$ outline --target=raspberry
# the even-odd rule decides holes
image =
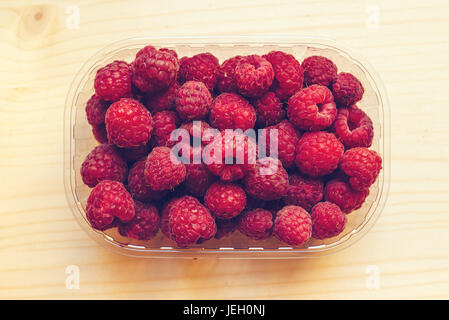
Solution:
[[[132,65],[133,71],[132,82],[137,88],[143,92],[151,93],[166,89],[175,81],[179,68],[179,66],[177,58],[169,52],[162,50],[158,50],[151,46],[147,46],[138,52]]]
[[[218,59],[210,53],[206,52],[207,53],[201,53],[189,58],[185,56],[180,62],[179,78],[177,79],[182,83],[189,81],[196,81],[203,82],[207,89],[211,91],[214,89],[217,79],[218,71],[220,67]]]
[[[230,219],[240,214],[245,207],[246,203],[246,195],[243,189],[239,186],[235,184],[220,182],[220,181],[214,183],[208,188],[204,198],[204,204],[211,212],[216,218],[225,219]]]
[[[155,113],[153,116],[154,130],[152,136],[157,146],[166,146],[170,147],[176,144],[176,141],[170,141],[171,133],[176,130],[178,126],[180,121],[176,113],[177,112],[165,110]]]
[[[238,225],[239,217],[234,217],[236,218],[228,219],[216,219],[217,231],[215,235],[215,239],[220,239],[225,237],[233,233],[236,229]]]
[[[229,132],[223,131],[220,135],[215,137],[213,141],[205,147],[204,151],[203,159],[208,166],[208,168],[214,175],[219,176],[222,181],[231,182],[243,178],[250,169],[254,166],[257,153],[257,146],[254,140],[241,133],[235,132]]]
[[[311,56],[303,60],[301,65],[304,71],[304,82],[306,86],[315,85],[313,84],[325,86],[327,87],[333,83],[337,77],[337,66],[329,59],[325,57],[321,56]]]
[[[178,55],[176,51],[171,49],[166,48],[165,48],[158,49],[162,52],[166,52],[169,53],[175,57],[176,58],[178,58]]]
[[[299,134],[288,120],[284,120],[277,125],[271,126],[266,128],[266,147],[267,153],[271,147],[271,138],[272,130],[277,130],[278,158],[282,163],[285,168],[289,168],[293,166],[295,160],[296,152],[296,146],[299,139]],[[262,143],[259,141],[260,145]]]
[[[296,92],[302,88],[304,74],[300,63],[295,59],[293,55],[280,51],[272,51],[262,57],[270,62],[273,68],[275,77],[272,85],[272,89],[281,100],[286,100]]]
[[[209,111],[210,107],[212,103],[212,97],[209,91],[205,85],[201,82],[195,81],[186,81],[177,92],[175,100],[176,109],[181,119],[190,121],[191,120],[199,120],[205,118]]]
[[[252,239],[259,240],[265,239],[270,237],[272,232],[273,224],[273,216],[271,212],[267,210],[261,208],[257,208],[252,210],[244,212],[240,217],[238,225],[238,228],[241,233],[247,236]]]
[[[310,212],[310,211],[314,205],[323,199],[323,184],[321,180],[305,177],[299,174],[291,174],[289,177],[289,185],[287,193],[284,197],[285,204],[290,205],[294,205],[299,206]]]
[[[361,147],[370,147],[372,143],[374,132],[373,123],[369,116],[355,105],[353,105],[348,108],[340,108],[336,119],[334,123],[334,127],[336,135],[342,142],[346,148]]]
[[[139,50],[136,54],[136,58],[140,57],[141,55],[148,54],[152,51],[155,50],[157,50],[154,46],[148,45]]]
[[[312,227],[312,234],[313,238],[317,239],[321,239],[330,238],[336,236],[342,232],[345,226],[347,219],[346,215],[343,213],[337,205],[331,202],[321,202],[317,204],[313,207],[311,211]]]
[[[382,167],[382,158],[373,150],[361,147],[357,147],[346,151],[342,157],[340,167],[342,171],[350,177],[349,182],[352,188],[358,191],[360,191],[371,186],[376,180]]]
[[[312,221],[309,213],[299,206],[290,205],[284,207],[277,213],[274,224],[273,233],[279,240],[293,246],[297,246],[305,244],[310,239],[312,232]]]
[[[91,97],[86,104],[86,109],[85,107],[87,119],[89,124],[93,126],[97,126],[101,125],[105,123],[105,116],[106,112],[110,105],[110,103],[104,100],[98,95],[94,93]]]
[[[359,209],[361,207],[369,193],[369,189],[365,189],[360,191],[353,190],[347,182],[341,179],[334,179],[327,182],[324,191],[324,197],[326,201],[332,202],[339,206],[344,213],[348,214],[355,210]]]
[[[142,146],[130,148],[123,148],[119,149],[121,155],[128,163],[132,163],[148,155],[151,149],[151,147],[149,143],[146,144]]]
[[[153,128],[153,121],[150,113],[141,103],[136,100],[128,98],[123,98],[111,105],[106,113],[106,128],[109,140],[119,147],[126,148],[137,147],[145,145],[150,139]]]
[[[318,85],[313,85],[303,89],[295,94],[288,100],[287,115],[289,119],[293,124],[301,129],[311,131],[318,131],[323,130],[331,125],[334,121],[337,114],[337,110],[331,91],[326,87]]]
[[[326,175],[332,173],[338,166],[344,151],[344,147],[338,139],[332,133],[324,132],[309,132],[311,133],[306,133],[300,138],[296,147],[296,156],[295,163],[302,173],[312,177],[316,177]]]
[[[138,201],[134,201],[135,209],[135,215],[133,219],[126,223],[119,223],[118,229],[120,234],[123,236],[139,240],[149,240],[155,236],[159,228],[159,217],[158,212],[155,206],[150,204],[143,203]]]
[[[101,180],[111,180],[123,182],[126,178],[128,171],[127,163],[119,156],[118,150],[112,145],[108,144],[101,144],[103,145],[96,146],[87,156],[81,166],[81,175],[83,182],[91,188],[96,186]]]
[[[249,102],[238,94],[230,93],[223,93],[214,99],[210,112],[209,119],[212,126],[221,130],[226,129],[240,129],[244,131],[254,127],[256,120],[256,112]]]
[[[180,129],[183,129],[188,131],[190,136],[193,138],[197,139],[203,143],[201,144],[207,144],[213,139],[210,137],[206,137],[205,132],[210,129],[211,129],[210,125],[206,122],[202,120],[197,121],[187,122],[180,126]]]
[[[146,162],[144,174],[146,183],[154,190],[157,191],[172,189],[184,181],[186,174],[186,170],[185,165],[178,160],[168,147],[155,147],[148,156]]]
[[[241,56],[235,56],[224,61],[221,65],[219,69],[217,78],[217,82],[216,86],[219,92],[223,93],[224,92],[231,92],[235,93],[239,91],[238,90],[235,78],[235,71],[236,67],[241,60],[246,59]]]
[[[143,158],[135,163],[129,171],[128,178],[128,187],[129,192],[135,200],[144,201],[144,202],[156,200],[160,200],[166,193],[166,191],[155,191],[150,188],[146,183],[144,177],[144,173],[146,161],[146,158]]]
[[[268,92],[260,98],[254,101],[254,105],[256,112],[257,117],[256,124],[259,127],[264,127],[276,124],[285,118],[285,111],[283,110],[283,106],[279,99],[274,92]]]
[[[199,202],[196,198],[189,196],[184,196],[174,202],[169,211],[169,228],[172,239],[175,240],[179,247],[186,247],[211,238],[215,235],[217,228],[215,222],[208,209]]]
[[[150,94],[152,93],[146,95],[146,104],[152,112],[159,112],[165,110],[171,110],[175,109],[175,98],[178,91],[180,87],[177,81],[173,81],[173,82],[167,90]]]
[[[105,124],[99,124],[101,125],[92,126],[92,132],[94,137],[98,142],[102,144],[104,143],[108,143],[108,140],[106,128]]]
[[[332,86],[332,90],[334,97],[335,102],[340,106],[349,106],[361,100],[364,93],[364,89],[361,83],[356,77],[349,73],[345,73],[341,72],[343,73],[339,73],[335,81]]]
[[[88,198],[86,208],[86,216],[92,227],[99,230],[104,230],[111,227],[114,222],[114,216],[124,222],[130,221],[135,216],[135,211],[134,202],[122,183],[117,181],[103,180],[95,186],[92,190]]]
[[[186,191],[194,196],[199,197],[203,197],[209,187],[216,179],[215,175],[212,174],[204,163],[195,164],[191,163],[186,165],[186,177],[183,183]]]
[[[162,232],[167,238],[171,238],[169,224],[169,216],[170,210],[173,205],[179,198],[177,197],[173,197],[166,203],[162,210],[160,220],[160,228]]]
[[[235,78],[239,93],[240,93],[244,96],[251,98],[257,98],[262,96],[271,86],[274,78],[274,73],[273,68],[270,62],[258,55],[248,55],[238,63],[235,69]]]
[[[287,193],[288,187],[288,175],[281,163],[278,159],[269,158],[258,159],[255,166],[247,174],[244,179],[245,191],[251,196],[257,199],[268,200],[274,200],[282,198]]]
[[[98,96],[108,101],[116,101],[122,98],[132,96],[131,85],[132,70],[130,65],[123,61],[116,60],[97,71],[94,82],[95,91]]]

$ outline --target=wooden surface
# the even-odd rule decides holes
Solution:
[[[238,298],[321,298],[388,298],[449,298],[449,89],[449,38],[449,2],[444,0],[418,1],[367,1],[248,1],[136,1],[129,4],[118,1],[74,1],[38,1],[34,7],[31,1],[1,1],[0,6],[0,151],[0,298],[135,298],[139,299]],[[391,192],[383,214],[369,234],[353,246],[334,255],[312,260],[253,261],[243,260],[138,260],[117,255],[99,246],[80,229],[67,206],[63,185],[63,114],[65,97],[74,74],[86,59],[111,42],[138,35],[210,35],[281,34],[285,33],[325,36],[341,41],[367,58],[381,76],[388,91],[391,104],[392,143]],[[74,271],[79,270],[79,289],[72,283]]]

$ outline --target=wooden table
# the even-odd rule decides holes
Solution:
[[[373,1],[278,1],[247,1],[166,1],[136,1],[131,4],[118,1],[40,1],[38,6],[30,6],[28,1],[3,1],[0,5],[0,97],[0,298],[135,298],[139,299],[256,298],[280,299],[343,298],[449,298],[449,81],[448,2],[444,0],[418,1]],[[351,47],[367,58],[380,74],[388,91],[391,104],[391,139],[392,147],[391,192],[383,214],[369,234],[353,246],[334,255],[310,260],[140,260],[117,255],[99,246],[80,229],[66,203],[63,184],[63,121],[64,102],[71,80],[84,61],[105,45],[120,39],[142,35],[210,35],[281,34],[285,33],[331,37]],[[73,281],[74,271],[79,270],[79,290]]]

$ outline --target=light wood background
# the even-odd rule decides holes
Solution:
[[[207,298],[344,299],[449,298],[449,36],[449,2],[445,0],[419,1],[366,0],[350,1],[311,0],[303,1],[243,0],[211,1],[72,1],[0,1],[0,298],[77,298],[192,299]],[[388,91],[391,103],[392,145],[391,192],[383,214],[369,234],[353,246],[334,255],[312,260],[141,260],[120,256],[99,246],[80,229],[67,206],[63,185],[63,114],[65,97],[74,74],[86,59],[110,42],[141,35],[227,35],[284,33],[330,37],[342,42],[367,58],[379,73]],[[80,273],[80,288],[66,289],[67,266],[78,266]],[[79,26],[75,16],[79,11]]]

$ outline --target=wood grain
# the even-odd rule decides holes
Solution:
[[[393,299],[400,298],[449,298],[449,119],[448,115],[449,47],[449,3],[443,0],[419,1],[368,1],[278,1],[208,1],[133,1],[129,4],[119,1],[38,1],[2,1],[0,5],[0,151],[0,299],[21,298],[117,298],[121,299],[278,298],[292,299],[333,298]],[[330,256],[309,260],[138,260],[117,255],[97,245],[77,225],[66,203],[63,185],[63,113],[65,97],[74,74],[86,59],[110,42],[141,35],[212,35],[281,34],[285,33],[331,37],[356,50],[370,61],[382,78],[389,94],[391,106],[391,193],[383,214],[369,234],[350,248]],[[80,289],[66,289],[66,268],[71,265],[79,266]],[[371,24],[373,10],[378,10],[380,18],[378,28]],[[74,8],[79,10],[79,29],[70,17]],[[377,271],[379,287],[372,285],[373,276]]]

